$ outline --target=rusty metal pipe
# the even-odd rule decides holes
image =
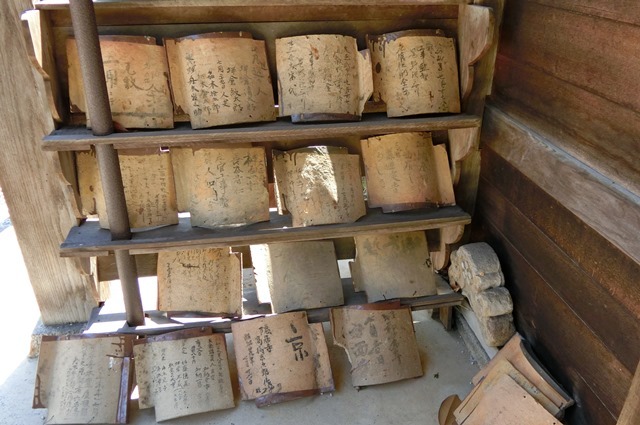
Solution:
[[[70,8],[72,23],[80,61],[88,116],[91,120],[92,131],[95,136],[105,136],[114,132],[114,128],[105,77],[94,7],[91,0],[70,0]],[[112,239],[117,240],[131,239],[131,234],[118,155],[112,144],[95,146],[97,159],[106,205]],[[137,277],[136,262],[127,249],[115,252],[118,274],[121,282],[127,318],[127,322],[132,326],[144,324],[144,316]]]

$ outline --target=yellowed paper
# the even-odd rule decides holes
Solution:
[[[231,253],[229,248],[212,248],[176,251],[159,251],[157,268],[158,284],[158,309],[163,311],[176,312],[191,311],[204,312],[237,317],[242,316],[242,269],[241,254]]]
[[[189,204],[184,206],[190,212],[192,226],[212,228],[237,226],[269,220],[269,200],[265,154],[264,147],[218,147],[197,149],[183,148],[189,153],[182,152],[173,158],[178,160],[174,165],[180,190],[184,191],[178,197]]]
[[[193,128],[202,128],[239,123],[276,120],[276,112],[272,85],[267,62],[265,42],[252,39],[249,33],[213,33],[165,40],[171,75],[172,86],[177,113],[188,113]]]
[[[251,245],[251,253],[256,279],[258,298],[261,303],[271,303],[273,313],[280,313],[295,310],[319,308],[340,305],[344,303],[343,292],[337,264],[335,249],[332,241],[313,241],[307,242],[275,243],[266,245]]]
[[[97,423],[126,423],[126,409],[127,405],[130,367],[130,344],[125,337],[96,337],[42,342],[36,378],[36,386],[34,396],[34,407],[48,407],[45,423],[56,424]]]
[[[431,113],[460,113],[458,73],[454,40],[443,36],[433,35],[412,35],[410,30],[408,34],[396,33],[368,37],[368,45],[372,59],[374,90],[374,100],[386,102],[387,108],[387,116],[392,117]]]
[[[383,212],[393,212],[425,207],[438,204],[438,182],[433,177],[435,162],[431,133],[402,133],[369,138],[361,141],[361,145],[367,183],[368,207],[382,207]]]
[[[352,275],[356,286],[359,290],[366,291],[368,302],[372,302],[397,298],[407,298],[427,296],[436,294],[435,276],[430,259],[426,237],[424,231],[414,232],[355,236],[356,254],[353,268],[358,270]]]
[[[352,366],[351,370],[352,384],[356,386],[374,385],[422,376],[423,375],[419,353],[414,331],[411,313],[408,308],[394,309],[365,309],[369,306],[373,308],[381,308],[376,305],[359,306],[331,309],[331,322],[334,342],[345,349]]]
[[[113,120],[125,128],[173,128],[173,108],[168,81],[168,69],[164,47],[156,45],[155,38],[135,36],[100,36],[100,43],[108,92]],[[69,93],[72,112],[87,112],[87,123],[90,127],[90,118],[87,110],[79,59],[75,39],[69,38],[66,45],[69,70]]]
[[[174,224],[178,223],[178,218],[176,200],[176,194],[170,155],[166,152],[138,150],[121,151],[119,153],[120,166],[130,224],[131,228],[146,228]],[[99,176],[95,175],[94,189],[96,206],[102,228],[108,228],[108,218],[104,196]],[[85,182],[84,178],[80,181]]]
[[[320,146],[283,152],[273,151],[273,158],[276,184],[285,208],[292,216],[293,227],[301,227],[313,225],[337,223],[352,223],[366,214],[360,169],[359,156],[344,153],[340,150]]]
[[[233,408],[234,403],[224,334],[212,334],[202,336],[154,341],[135,345],[134,350],[136,365],[136,374],[139,390],[139,405],[141,409],[155,406],[156,422],[209,411]]]
[[[278,77],[280,116],[312,114],[339,114],[351,116],[345,119],[357,119],[362,113],[365,103],[371,95],[373,89],[370,72],[364,71],[366,65],[370,66],[370,58],[367,52],[358,52],[355,38],[341,35],[307,35],[276,39],[276,58]]]
[[[258,404],[268,404],[311,395],[321,392],[333,391],[334,386],[322,324],[307,324],[306,312],[295,312],[232,323],[232,330],[242,399],[247,400],[257,399]]]

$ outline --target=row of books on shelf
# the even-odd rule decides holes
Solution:
[[[248,32],[217,32],[163,40],[160,46],[154,37],[117,35],[100,37],[106,82],[114,121],[124,128],[173,128],[175,117],[188,117],[194,129],[250,122],[273,121],[278,116],[290,116],[293,122],[318,121],[351,121],[360,119],[367,101],[384,102],[388,117],[394,117],[433,113],[460,113],[460,101],[455,42],[440,30],[407,30],[383,35],[366,36],[367,49],[358,50],[356,38],[344,35],[318,34],[278,38],[270,49],[273,59],[267,56],[267,41],[254,39]],[[87,112],[78,51],[74,38],[68,38],[67,45],[68,78],[71,112]],[[270,68],[275,68],[278,101],[276,105]]]
[[[235,407],[234,386],[238,385],[241,400],[254,400],[258,407],[334,391],[335,385],[323,324],[309,324],[305,312],[293,312],[233,322],[231,338],[205,327],[146,337],[84,335],[60,337],[43,337],[38,365],[33,408],[47,408],[46,423],[126,423],[134,376],[137,384],[138,404],[141,409],[155,407],[156,421]],[[334,343],[344,348],[352,365],[350,374],[353,385],[358,387],[385,383],[422,376],[423,372],[410,310],[394,302],[331,309],[331,326]],[[235,356],[238,383],[232,382],[229,359]],[[227,338],[233,343],[232,356],[227,352]]]
[[[273,171],[273,197],[279,213],[291,215],[293,227],[355,222],[366,214],[365,199],[370,208],[382,208],[382,212],[395,212],[428,207],[454,205],[455,201],[446,145],[433,145],[430,133],[401,133],[368,138],[360,141],[362,156],[350,153],[346,147],[314,146],[284,151],[271,150],[271,167]],[[120,163],[130,224],[132,228],[142,229],[178,223],[178,212],[190,212],[191,225],[213,229],[239,226],[270,220],[270,199],[265,146],[234,144],[197,148],[187,147],[171,148],[168,152],[157,149],[143,150],[120,150]],[[94,152],[86,151],[77,153],[78,175],[81,201],[84,214],[98,214],[101,227],[108,228],[108,217]],[[361,158],[364,165],[364,179],[361,170]]]

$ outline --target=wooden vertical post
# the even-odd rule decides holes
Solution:
[[[617,422],[617,425],[635,425],[640,424],[640,362],[637,368],[629,391],[624,405]]]
[[[103,136],[113,133],[114,129],[105,78],[94,8],[91,0],[70,0],[70,9],[73,29],[78,48],[88,113],[91,118],[92,131],[94,135]],[[105,199],[111,234],[114,240],[130,239],[131,235],[122,180],[117,151],[110,145],[96,145],[96,153]],[[135,262],[126,249],[115,252],[117,268],[122,287],[127,319],[130,326],[144,325],[144,313],[142,307]]]

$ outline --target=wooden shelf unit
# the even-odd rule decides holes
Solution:
[[[62,256],[99,256],[114,252],[138,254],[183,247],[243,245],[258,243],[328,239],[370,233],[427,230],[440,236],[437,264],[446,264],[450,245],[459,241],[464,226],[470,222],[470,215],[464,211],[473,211],[479,175],[479,136],[485,97],[490,92],[497,38],[497,31],[490,8],[470,4],[470,0],[278,0],[179,0],[163,2],[150,0],[104,1],[93,4],[99,34],[149,35],[160,38],[181,36],[214,31],[250,31],[256,38],[266,40],[272,74],[275,78],[274,43],[277,37],[317,33],[334,33],[354,36],[363,48],[365,34],[378,34],[414,28],[441,29],[448,36],[456,37],[458,44],[462,113],[430,116],[391,119],[380,113],[365,114],[361,122],[293,124],[286,118],[273,122],[197,130],[192,130],[188,123],[176,122],[174,129],[117,133],[96,137],[87,129],[72,126],[69,110],[65,41],[73,32],[68,0],[44,0],[35,2],[38,16],[30,22],[34,48],[33,57],[44,80],[51,112],[61,127],[43,139],[42,149],[52,151],[84,151],[94,146],[108,149],[188,146],[218,143],[256,143],[310,141],[317,139],[343,139],[415,131],[447,131],[447,144],[458,206],[384,215],[378,210],[369,210],[367,215],[355,223],[290,229],[290,219],[272,214],[272,221],[231,229],[214,230],[193,228],[182,218],[180,224],[132,234],[131,240],[112,240],[111,232],[99,228],[98,223],[89,221],[71,229],[60,250]],[[440,310],[441,318],[450,325],[450,305],[460,304],[461,296],[431,296],[426,305]],[[488,1],[493,5],[501,6],[500,2]]]

